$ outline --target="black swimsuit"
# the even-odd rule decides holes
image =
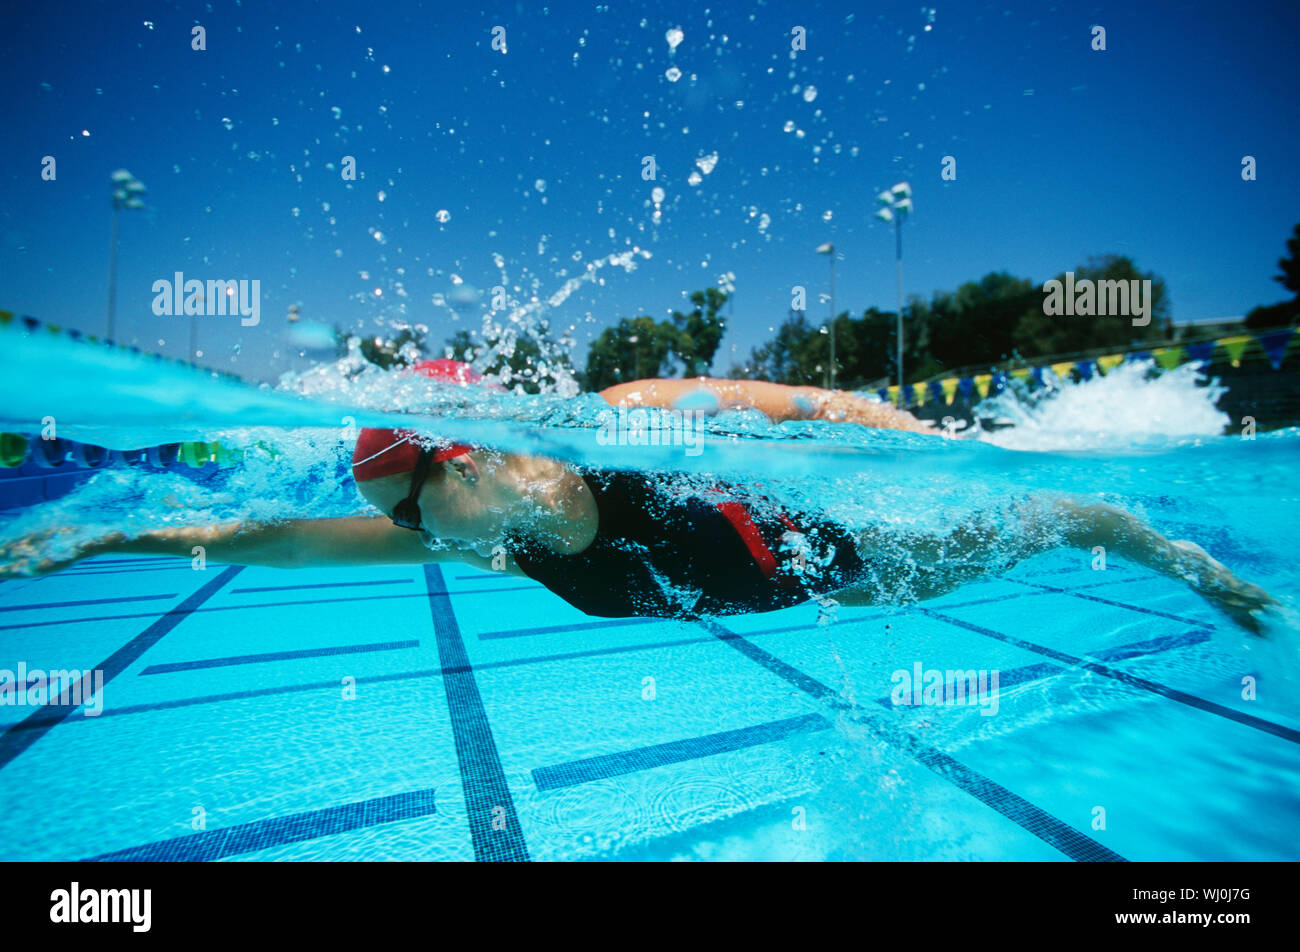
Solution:
[[[851,584],[865,569],[849,531],[830,522],[794,518],[761,497],[718,488],[688,495],[655,486],[644,473],[611,471],[583,473],[597,505],[600,520],[594,541],[578,555],[561,555],[543,546],[514,538],[510,548],[520,569],[585,614],[607,617],[690,617],[761,612],[789,607]]]

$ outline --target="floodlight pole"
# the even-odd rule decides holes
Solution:
[[[827,255],[830,263],[830,293],[829,352],[829,363],[826,378],[826,387],[831,390],[835,389],[836,366],[835,297],[835,248],[833,244],[828,242],[818,247],[817,253]]]
[[[115,324],[115,299],[118,241],[119,215],[120,207],[118,201],[114,198],[113,205],[110,244],[110,264],[106,339],[110,341],[114,340]]]
[[[897,355],[898,383],[900,390],[900,400],[904,381],[903,356],[904,331],[903,326],[903,282],[901,228],[903,216],[897,214],[895,218],[896,240],[897,301]]]

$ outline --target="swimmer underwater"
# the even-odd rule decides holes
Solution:
[[[534,579],[581,611],[601,617],[691,617],[765,612],[831,596],[842,605],[892,604],[935,597],[977,578],[1005,571],[1025,558],[1063,546],[1088,550],[1097,546],[1184,582],[1244,627],[1259,633],[1261,612],[1277,604],[1263,589],[1242,581],[1193,542],[1166,539],[1136,516],[1116,507],[1042,496],[1017,503],[998,518],[977,519],[943,536],[846,528],[817,513],[783,511],[750,487],[717,484],[687,495],[668,493],[647,473],[595,469],[460,444],[439,445],[408,431],[365,429],[359,435],[351,465],[360,493],[378,511],[376,515],[163,528],[130,538],[119,532],[86,542],[69,558],[51,559],[40,551],[55,530],[29,535],[0,549],[0,578],[49,574],[83,559],[112,553],[190,557],[192,546],[203,545],[211,562],[279,568],[456,562]],[[940,436],[909,413],[838,392],[752,381],[702,379],[640,380],[610,387],[600,394],[610,405],[669,408],[704,390],[722,406],[752,406],[775,421],[819,419]],[[437,359],[416,364],[413,372],[468,388],[482,379],[464,363]]]

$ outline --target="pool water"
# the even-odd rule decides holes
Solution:
[[[215,472],[104,470],[63,500],[5,513],[0,538],[61,524],[85,533],[219,519],[365,512],[346,473],[347,442],[330,427],[385,422],[394,408],[504,448],[660,470],[749,476],[778,498],[854,523],[928,532],[1027,491],[1051,489],[1126,504],[1173,538],[1190,538],[1283,603],[1261,638],[1245,632],[1182,585],[1117,558],[1061,549],[932,600],[861,607],[810,604],[775,613],[693,621],[588,618],[531,581],[448,564],[312,569],[193,565],[188,558],[100,556],[53,575],[0,582],[0,668],[102,670],[102,713],[61,705],[0,707],[0,859],[409,860],[705,859],[1259,860],[1300,858],[1300,674],[1293,539],[1300,517],[1293,480],[1300,431],[1226,435],[1202,380],[1120,373],[1090,385],[1091,422],[1066,417],[1075,384],[987,440],[953,441],[825,424],[770,427],[742,413],[711,422],[706,451],[693,458],[672,447],[596,446],[590,401],[503,395],[466,404],[462,394],[400,394],[400,381],[350,378],[341,368],[265,390],[156,365],[143,385],[134,356],[26,338],[8,341],[5,428],[53,414],[69,437],[134,447],[145,437],[214,438],[251,448],[243,463]],[[935,670],[997,673],[996,689],[967,704],[898,688]],[[28,357],[80,361],[54,392],[32,395]],[[1152,422],[1140,397],[1159,386],[1168,418]]]

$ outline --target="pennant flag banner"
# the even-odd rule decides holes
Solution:
[[[947,405],[951,405],[954,399],[960,382],[958,378],[948,378],[939,382],[944,401]]]
[[[1254,339],[1249,335],[1241,335],[1222,339],[1218,342],[1228,354],[1232,367],[1238,367],[1248,345]]]
[[[898,385],[893,385],[888,388],[889,398],[889,402],[899,405],[899,389]]]
[[[988,394],[989,388],[992,378],[991,374],[978,375],[973,378],[975,387],[981,399],[986,398]]]
[[[1258,339],[1275,370],[1280,369],[1293,331],[1292,327],[1281,331],[1261,335]]]
[[[1186,353],[1182,346],[1167,348],[1159,348],[1152,352],[1155,361],[1163,370],[1171,370],[1183,363]]]
[[[1051,371],[1062,381],[1068,380],[1076,364],[1072,361],[1057,363],[1050,366]]]
[[[1215,340],[1186,345],[1186,350],[1189,360],[1197,362],[1206,362],[1211,360],[1217,343]]]
[[[1096,363],[1101,373],[1108,373],[1118,365],[1124,361],[1124,354],[1116,354],[1114,355],[1109,355],[1097,358]]]
[[[1030,368],[1018,368],[1011,371],[1011,377],[1021,382],[1026,382],[1030,376]]]

